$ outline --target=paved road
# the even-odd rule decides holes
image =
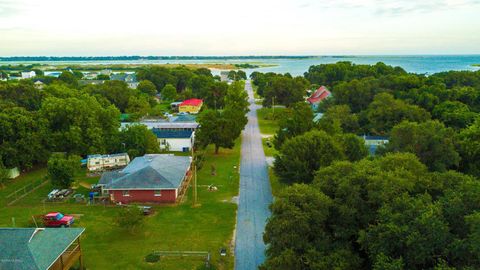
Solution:
[[[268,177],[268,170],[261,139],[256,111],[260,106],[255,104],[251,85],[250,81],[246,81],[245,88],[249,94],[250,108],[248,115],[248,122],[242,134],[242,142],[240,172],[240,180],[239,203],[237,215],[236,240],[235,247],[235,270],[255,270],[265,260],[265,246],[263,242],[263,234],[266,221],[270,214],[268,207],[272,200],[271,188]]]

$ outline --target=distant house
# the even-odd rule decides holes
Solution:
[[[84,74],[83,78],[86,80],[95,80],[97,78],[98,74],[99,73],[93,72],[88,73]]]
[[[175,112],[178,112],[179,111],[179,107],[181,103],[182,105],[182,102],[174,102],[170,103],[171,110]]]
[[[129,164],[130,159],[127,153],[118,153],[120,154],[102,155],[89,155],[87,158],[87,167],[89,171],[101,171],[105,170],[118,168],[123,167]]]
[[[191,130],[184,130],[179,128],[177,129],[165,129],[153,128],[152,131],[156,136],[160,146],[160,149],[170,151],[175,151],[188,152],[192,149],[194,144],[195,132]]]
[[[112,70],[110,69],[106,69],[102,70],[98,73],[100,74],[110,76],[112,74]]]
[[[313,110],[316,111],[317,111],[318,107],[319,104],[331,96],[331,92],[324,86],[322,86],[318,88],[307,100],[311,105]]]
[[[204,100],[192,98],[194,99],[189,99],[184,101],[178,106],[179,110],[179,112],[184,112],[194,114],[200,113],[199,112],[203,104],[203,101]]]
[[[79,261],[80,269],[83,269],[83,261],[80,243],[80,236],[84,233],[84,228],[0,228],[0,269],[31,270],[65,270],[69,269]]]
[[[317,123],[323,118],[324,114],[322,113],[314,113],[314,115],[313,122],[316,123]]]
[[[229,80],[228,76],[229,72],[230,71],[221,71],[220,74],[220,78],[222,82],[228,82]]]
[[[365,144],[368,148],[371,155],[375,155],[377,148],[386,144],[389,142],[389,138],[388,137],[380,136],[370,136],[364,135],[361,137],[365,140]]]
[[[102,80],[92,80],[87,79],[83,80],[79,80],[78,82],[81,86],[86,85],[100,85],[104,83],[106,81]]]
[[[177,156],[166,154],[151,154],[135,158],[129,165],[122,170],[104,173],[100,179],[99,184],[102,188],[103,192],[110,194],[110,199],[116,203],[121,203],[140,202],[145,203],[149,202],[154,203],[175,203],[180,196],[184,193],[187,187],[190,176],[191,157],[185,156]]]
[[[137,80],[136,75],[134,74],[119,73],[117,74],[111,74],[110,76],[110,80],[116,80],[125,82],[128,86],[129,88],[136,89],[139,83]]]
[[[35,71],[23,71],[25,72],[21,72],[21,78],[24,79],[30,79],[36,76],[36,75]]]
[[[37,89],[41,90],[43,89],[45,85],[42,81],[38,80],[34,82],[34,87]]]

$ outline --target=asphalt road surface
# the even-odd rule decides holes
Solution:
[[[260,106],[255,104],[250,80],[246,81],[245,88],[249,95],[250,111],[248,114],[248,122],[242,134],[241,162],[240,163],[240,181],[239,202],[237,216],[237,220],[235,250],[235,270],[251,270],[258,269],[258,266],[265,260],[265,245],[262,238],[267,218],[271,215],[268,207],[272,201],[271,189],[268,176],[268,169],[265,156],[263,149],[256,111]]]

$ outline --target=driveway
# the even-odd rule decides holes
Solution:
[[[248,122],[242,134],[242,141],[240,171],[240,180],[239,203],[237,215],[236,237],[235,248],[235,270],[255,270],[265,259],[265,245],[262,238],[267,218],[271,215],[268,207],[272,201],[271,189],[268,176],[268,170],[266,160],[263,149],[256,111],[261,106],[255,104],[250,80],[246,81],[245,88],[249,95],[250,111],[248,114]]]

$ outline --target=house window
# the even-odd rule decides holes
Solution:
[[[154,190],[154,196],[159,197],[161,196],[161,190]]]
[[[122,194],[124,197],[129,196],[130,196],[129,193],[129,191],[128,190],[124,190],[123,189]]]
[[[166,139],[162,139],[161,141],[161,145],[166,145]]]

